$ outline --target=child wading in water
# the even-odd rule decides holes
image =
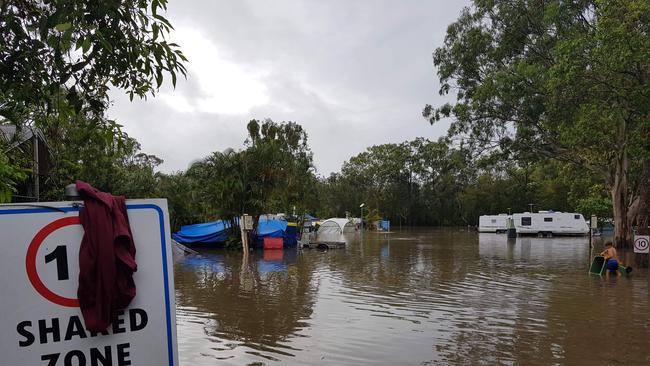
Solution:
[[[618,257],[616,249],[613,246],[612,241],[605,243],[605,249],[600,255],[604,257],[607,262],[607,267],[608,273],[606,274],[615,273],[618,277],[620,274],[618,271],[620,261]]]

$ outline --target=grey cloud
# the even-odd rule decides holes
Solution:
[[[212,41],[224,58],[232,62],[269,72],[261,80],[268,90],[269,104],[253,107],[247,114],[231,115],[200,113],[179,113],[159,99],[129,103],[122,93],[115,92],[115,105],[109,113],[125,125],[126,130],[141,142],[145,151],[159,156],[165,160],[163,171],[184,170],[191,161],[227,147],[240,148],[245,137],[245,124],[252,118],[297,121],[307,129],[317,168],[322,175],[339,170],[342,162],[371,145],[392,142],[399,142],[421,136],[434,139],[444,134],[448,124],[430,126],[420,115],[425,103],[442,103],[446,99],[437,95],[438,84],[431,58],[432,51],[442,42],[447,25],[455,20],[468,1],[333,1],[313,2],[291,1],[192,1],[171,1],[168,15],[175,27],[194,29]],[[180,80],[175,93],[191,100],[202,97],[196,80],[202,76],[190,74],[187,81]]]

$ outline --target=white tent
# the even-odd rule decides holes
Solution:
[[[317,233],[336,233],[343,234],[341,233],[351,232],[355,230],[355,225],[351,220],[344,218],[331,218],[321,222],[320,226]]]
[[[317,232],[317,240],[326,241],[344,241],[343,234],[355,231],[355,224],[351,221],[347,219],[343,218],[331,218],[321,222]]]

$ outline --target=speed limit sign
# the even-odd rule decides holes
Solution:
[[[650,253],[650,236],[646,235],[641,235],[643,236],[635,236],[634,245],[634,253]]]
[[[0,364],[21,366],[26,365],[83,366],[157,365],[174,366],[178,364],[176,342],[173,270],[167,202],[161,199],[128,200],[126,204],[129,222],[137,250],[138,270],[133,276],[138,293],[126,309],[114,311],[112,323],[105,332],[92,332],[86,329],[78,298],[79,268],[79,253],[84,232],[79,219],[79,207],[69,202],[41,202],[35,207],[18,204],[0,205],[0,315]]]

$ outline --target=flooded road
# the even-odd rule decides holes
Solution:
[[[501,364],[546,365],[550,364],[633,365],[650,364],[650,277],[647,270],[635,269],[631,277],[605,278],[587,275],[591,253],[587,238],[519,238],[511,243],[502,235],[446,230],[419,229],[388,234],[365,233],[362,240],[352,235],[347,249],[322,252],[313,250],[255,253],[246,258],[240,253],[202,251],[200,255],[175,259],[175,277],[180,365],[296,365],[317,364],[340,365],[428,365],[441,364],[486,365]],[[595,250],[601,250],[602,242],[595,242]]]

